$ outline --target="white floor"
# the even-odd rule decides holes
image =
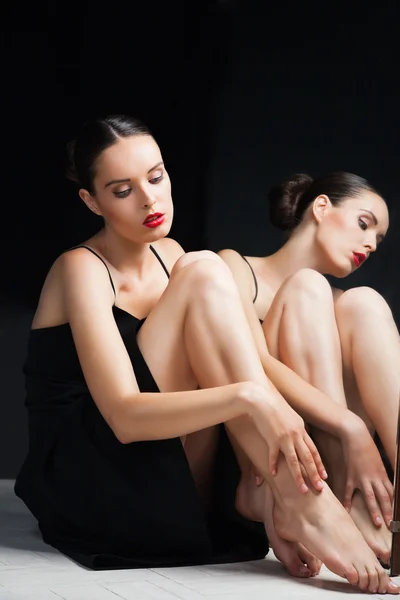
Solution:
[[[331,600],[351,594],[351,600],[366,596],[324,569],[316,579],[297,580],[286,575],[280,564],[272,555],[261,561],[226,565],[160,569],[89,571],[77,565],[44,543],[39,536],[34,520],[21,502],[13,495],[13,481],[0,481],[0,600],[113,600],[173,600],[178,598],[182,600],[287,600],[295,597],[306,600]]]

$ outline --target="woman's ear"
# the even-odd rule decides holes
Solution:
[[[313,203],[312,210],[313,215],[315,220],[320,223],[329,211],[332,206],[331,202],[328,196],[323,194],[316,197]]]
[[[79,190],[79,195],[80,197],[90,210],[95,214],[99,216],[102,216],[100,209],[94,196],[93,196],[86,190],[82,188],[82,189]]]

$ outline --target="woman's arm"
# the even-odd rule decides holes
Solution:
[[[166,393],[140,393],[132,364],[115,322],[112,310],[113,297],[107,273],[100,261],[84,250],[77,250],[62,255],[59,268],[65,310],[71,329],[81,366],[90,392],[100,412],[121,443],[129,443],[134,441],[178,437],[249,413],[254,386],[249,381],[211,389]]]

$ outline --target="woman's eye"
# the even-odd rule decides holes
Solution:
[[[114,192],[117,197],[120,198],[124,198],[128,196],[131,190],[129,189],[118,192]]]
[[[150,180],[150,183],[155,184],[160,183],[162,181],[163,177],[163,175],[159,175],[161,176],[154,178]]]
[[[368,227],[368,225],[363,219],[359,218],[358,223],[359,221],[359,225],[362,230],[366,230]]]

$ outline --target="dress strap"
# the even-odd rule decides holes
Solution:
[[[115,299],[116,297],[116,292],[113,280],[108,266],[102,257],[90,247],[85,245],[79,245],[69,249],[71,250],[80,248],[84,248],[91,252],[94,255],[103,263],[107,271],[114,294]]]
[[[153,246],[150,245],[150,248],[153,253],[156,257],[160,263],[166,274],[169,279],[170,275],[170,274],[165,265],[163,261]]]
[[[253,304],[254,304],[258,296],[258,284],[256,276],[254,271],[251,265],[247,259],[243,256],[242,255],[243,260],[247,263],[250,269],[254,280],[255,286],[255,294],[253,300]]]

